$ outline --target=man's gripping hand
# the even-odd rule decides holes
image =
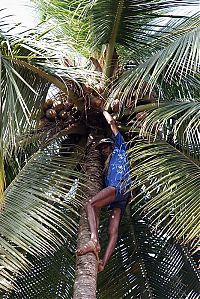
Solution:
[[[111,115],[106,111],[104,109],[103,114],[104,116],[108,124],[109,124],[114,135],[117,135],[118,131],[118,129],[115,121]]]

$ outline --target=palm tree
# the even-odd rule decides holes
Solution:
[[[99,275],[98,288],[98,298],[198,298],[198,279],[195,262],[198,226],[199,154],[199,20],[198,16],[175,18],[166,13],[166,9],[176,7],[179,1],[83,1],[46,1],[38,2],[45,18],[53,17],[56,39],[46,31],[46,35],[30,32],[14,37],[8,32],[1,32],[2,95],[1,100],[1,161],[5,161],[0,173],[6,173],[6,209],[1,215],[1,288],[7,292],[7,298],[71,298],[75,266],[74,255],[78,224],[78,212],[82,199],[87,200],[88,194],[81,189],[87,187],[88,170],[83,176],[85,168],[82,164],[88,133],[100,134],[103,123],[98,107],[103,102],[112,112],[117,111],[117,121],[122,131],[130,133],[125,135],[130,147],[131,174],[133,178],[132,188],[136,193],[122,222],[120,240],[107,269]],[[49,121],[47,117],[52,118],[44,101],[49,90],[56,101],[64,97],[64,102],[75,104],[81,116],[75,124],[68,117],[66,122],[58,119]],[[94,289],[96,274],[95,258],[90,254],[77,261],[76,278],[80,278],[81,271],[88,280],[86,264],[90,266],[92,279],[89,286]],[[106,238],[106,220],[104,216],[100,228],[104,249]],[[144,119],[134,116],[141,111],[148,111]],[[198,1],[183,1],[182,5],[198,4]],[[51,83],[57,87],[61,92],[53,92]],[[79,242],[85,242],[80,237],[83,231],[82,227],[79,231]],[[79,56],[72,48],[78,44]],[[42,106],[47,116],[40,115]],[[81,54],[91,56],[86,61]],[[190,272],[191,281],[187,280],[187,272]],[[88,298],[86,293],[80,298]],[[170,20],[162,24],[163,19]],[[8,291],[15,286],[15,291]]]

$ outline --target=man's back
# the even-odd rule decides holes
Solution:
[[[119,131],[118,131],[116,135],[114,136],[115,144],[111,157],[109,164],[108,172],[105,178],[105,185],[108,186],[112,186],[120,188],[126,189],[126,185],[129,185],[130,177],[130,168],[128,159],[127,154],[127,147],[122,136]]]

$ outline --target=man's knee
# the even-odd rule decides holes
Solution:
[[[92,200],[93,199],[89,199],[84,205],[84,207],[86,211],[92,207],[94,207]]]

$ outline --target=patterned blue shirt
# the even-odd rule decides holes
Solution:
[[[106,176],[105,177],[105,183],[106,187],[111,186],[118,188],[122,191],[126,191],[131,182],[130,177],[130,167],[127,155],[127,147],[123,138],[119,131],[118,131],[116,135],[117,136],[114,136],[115,145],[111,157],[109,164],[108,172]]]

